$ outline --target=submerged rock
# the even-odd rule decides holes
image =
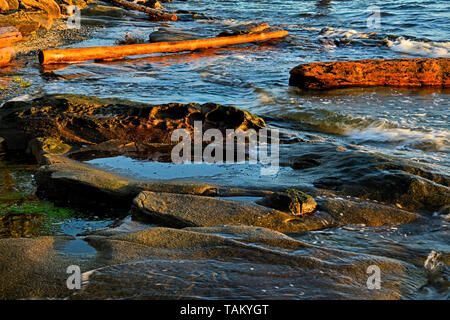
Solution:
[[[442,87],[446,88],[450,87],[450,58],[417,58],[413,59],[375,59],[351,61],[341,61],[312,63],[300,65],[291,70],[289,84],[300,88],[315,89],[324,89],[342,87],[394,86],[397,87],[418,87],[429,86]]]
[[[167,28],[161,27],[156,31],[151,33],[149,37],[149,41],[152,42],[163,42],[180,41],[197,39],[200,37],[195,33],[189,32],[177,29],[171,28]]]
[[[225,31],[218,34],[219,37],[226,36],[232,36],[249,34],[258,33],[270,28],[270,25],[266,23],[253,23],[249,24],[241,25],[235,27],[231,27],[229,31]]]
[[[35,137],[51,137],[70,144],[94,144],[113,139],[128,142],[141,142],[145,143],[162,142],[170,142],[173,129],[184,128],[193,131],[194,121],[202,121],[205,130],[209,128],[247,130],[251,128],[257,129],[266,126],[262,119],[236,107],[228,107],[211,103],[201,104],[183,104],[175,103],[163,105],[152,105],[120,99],[102,99],[89,96],[69,95],[48,95],[29,101],[11,101],[4,104],[0,111],[0,136],[4,136],[10,149],[25,149],[28,141]]]

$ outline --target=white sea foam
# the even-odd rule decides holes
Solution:
[[[441,260],[442,258],[440,253],[433,250],[428,256],[424,263],[424,267],[428,272],[433,273],[440,272],[443,270],[444,266],[443,262]]]
[[[423,56],[438,57],[450,57],[450,42],[434,42],[416,41],[400,37],[393,41],[387,39],[387,45],[391,50],[404,53]]]
[[[321,29],[321,30],[318,37],[321,38],[327,38],[348,39],[366,39],[376,34],[375,32],[361,32],[351,29],[342,29],[330,27],[328,27]]]
[[[345,134],[358,143],[365,143],[370,142],[395,144],[401,147],[405,147],[427,151],[450,152],[450,131],[446,130],[434,130],[425,132],[423,131],[404,128],[387,128],[383,125],[379,126],[371,126],[364,128],[353,129]]]

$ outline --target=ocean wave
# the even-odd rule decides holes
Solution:
[[[424,151],[445,152],[450,152],[450,131],[444,130],[431,130],[426,132],[407,128],[393,128],[380,125],[378,126],[369,126],[365,128],[358,128],[351,130],[345,134],[347,136],[352,140],[358,143],[378,143],[393,144],[399,147],[404,148],[416,149]]]
[[[412,149],[425,151],[450,153],[450,130],[438,129],[423,130],[419,128],[402,128],[395,122],[384,120],[379,120],[368,117],[352,117],[351,115],[330,111],[323,109],[317,110],[311,111],[305,110],[301,112],[289,113],[282,116],[285,120],[294,121],[304,127],[310,129],[324,133],[345,136],[354,144],[377,144],[390,145],[398,149]]]
[[[372,37],[378,33],[374,32],[362,32],[351,29],[342,29],[330,27],[325,27],[320,30],[318,38],[348,39],[352,38],[353,39],[367,39]]]
[[[398,52],[410,54],[423,56],[440,57],[450,57],[450,42],[419,41],[403,38],[405,37],[400,37],[395,40],[390,40],[386,39],[387,45],[391,50]]]

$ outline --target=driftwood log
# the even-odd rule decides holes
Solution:
[[[108,60],[124,58],[128,56],[167,52],[191,51],[202,48],[209,48],[228,45],[260,41],[275,38],[285,37],[288,33],[287,31],[276,31],[272,32],[237,36],[222,37],[172,42],[163,42],[144,44],[123,45],[119,46],[78,48],[42,50],[39,54],[39,60],[41,64],[66,63],[77,62],[91,60]]]
[[[149,8],[149,7],[135,3],[125,0],[108,0],[106,1],[110,3],[124,8],[129,10],[133,10],[143,12],[149,14],[149,15],[152,20],[161,21],[175,21],[178,19],[176,15],[171,13],[166,12],[161,10]]]

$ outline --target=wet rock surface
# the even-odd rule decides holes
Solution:
[[[293,189],[289,189],[282,193],[276,193],[267,196],[262,199],[259,203],[268,207],[281,210],[287,212],[289,212],[294,215],[302,215],[306,214],[311,213],[316,209],[317,204],[313,197],[299,190]]]
[[[312,63],[298,66],[291,70],[289,84],[300,88],[317,89],[325,89],[341,87],[395,86],[398,87],[416,87],[431,86],[447,88],[450,87],[450,58],[437,58],[433,59],[419,58],[415,59],[396,59],[388,60],[384,59],[376,60],[341,61]]]
[[[72,296],[73,299],[102,299],[109,295],[116,298],[135,299],[173,299],[182,297],[195,298],[274,298],[279,297],[295,299],[301,296],[308,298],[336,298],[365,297],[393,299],[410,291],[413,287],[398,286],[394,281],[395,277],[405,279],[407,270],[416,276],[420,270],[414,270],[414,266],[402,265],[395,261],[372,256],[361,256],[357,257],[350,253],[318,248],[262,228],[225,226],[213,229],[209,228],[193,228],[182,230],[163,228],[154,228],[133,233],[107,237],[92,236],[85,239],[109,260],[112,265],[85,273],[82,292]],[[366,290],[364,269],[371,263],[377,263],[386,270],[386,286],[381,290]],[[262,246],[249,246],[244,242],[249,240]],[[152,260],[143,261],[143,256],[152,255]],[[121,264],[121,260],[137,262]],[[341,261],[339,265],[333,263],[334,259]],[[227,234],[226,238],[213,233]],[[329,283],[336,283],[330,291]],[[326,259],[330,263],[324,264],[320,261]],[[315,289],[305,289],[313,284]]]
[[[297,157],[291,157],[284,161],[294,169],[309,177],[316,188],[336,191],[342,195],[374,200],[394,205],[412,211],[423,211],[432,213],[448,203],[450,199],[450,176],[441,169],[423,163],[410,161],[378,154],[349,149],[341,150],[327,143],[319,143],[315,144],[303,144],[297,148],[302,155]],[[312,166],[298,165],[304,163],[305,159],[320,159]],[[298,152],[292,149],[292,153]]]

